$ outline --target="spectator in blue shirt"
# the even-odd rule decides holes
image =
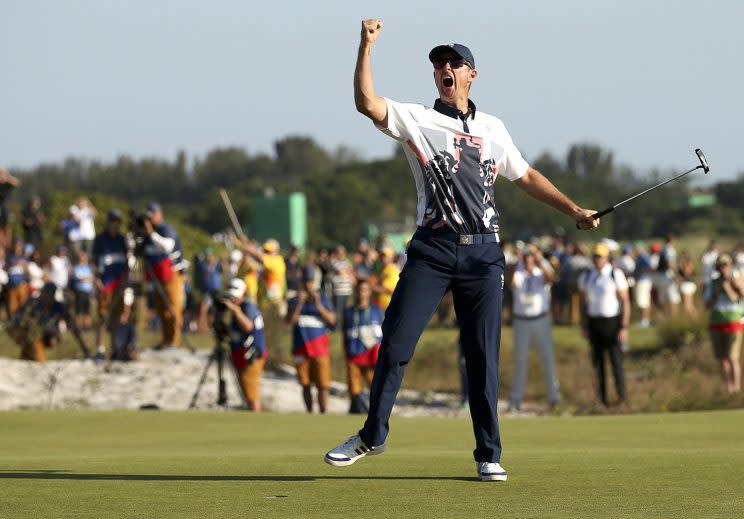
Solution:
[[[211,294],[221,290],[222,286],[222,266],[215,255],[214,250],[210,247],[206,247],[196,266],[197,270],[198,282],[203,294],[202,301],[200,306],[198,323],[200,332],[205,332],[209,326],[208,317],[208,313],[212,306],[213,302]]]

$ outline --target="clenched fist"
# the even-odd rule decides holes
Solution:
[[[362,21],[361,37],[362,41],[371,44],[375,42],[383,26],[383,21],[376,19],[367,19]]]

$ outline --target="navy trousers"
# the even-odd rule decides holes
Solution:
[[[406,366],[411,359],[420,336],[448,288],[452,290],[466,364],[470,409],[476,443],[475,460],[481,462],[500,462],[501,448],[497,411],[501,321],[505,260],[498,243],[480,243],[479,235],[475,236],[474,244],[460,245],[456,239],[419,229],[414,236],[407,251],[408,258],[395,289],[382,326],[383,336],[370,393],[370,407],[367,419],[359,434],[366,445],[375,446],[385,443],[389,428],[389,418],[400,387]]]

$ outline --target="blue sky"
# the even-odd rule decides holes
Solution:
[[[240,145],[252,152],[272,152],[272,142],[290,134],[310,135],[328,149],[344,145],[369,158],[390,156],[394,145],[353,109],[352,78],[361,18],[378,17],[386,23],[372,57],[377,93],[401,101],[431,104],[436,95],[427,53],[435,44],[459,41],[471,47],[480,73],[471,94],[480,109],[502,118],[528,160],[546,149],[562,156],[572,142],[595,142],[613,150],[618,160],[645,172],[653,168],[684,170],[695,165],[694,147],[704,148],[716,178],[732,178],[744,168],[741,154],[744,80],[741,52],[744,47],[744,1],[530,1],[410,2],[379,0],[372,2],[280,2],[216,1],[0,0],[0,74],[0,165],[26,167],[71,156],[111,160],[119,154],[173,158],[180,148],[194,158],[217,146]]]

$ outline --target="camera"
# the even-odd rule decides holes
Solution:
[[[137,239],[144,239],[147,235],[146,223],[150,218],[148,213],[144,211],[138,211],[131,209],[129,216],[129,229]]]
[[[208,293],[212,301],[212,307],[211,311],[213,315],[213,321],[212,326],[214,332],[218,338],[228,337],[228,327],[225,321],[225,317],[227,313],[227,307],[225,303],[227,295],[218,290],[213,290]]]

